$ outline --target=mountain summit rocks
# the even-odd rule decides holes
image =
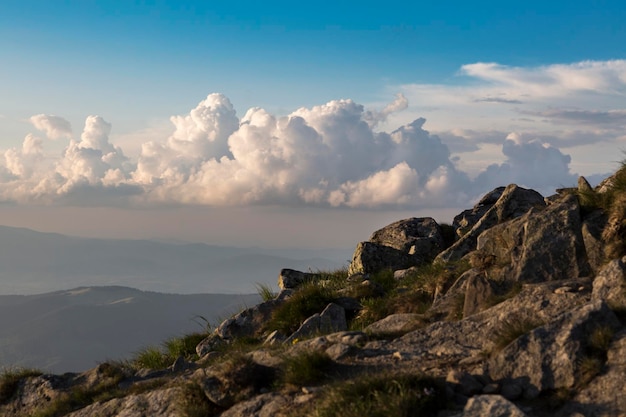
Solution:
[[[282,269],[279,279],[280,293],[225,320],[217,328],[165,366],[148,369],[135,360],[107,364],[83,374],[39,375],[28,373],[4,376],[0,383],[0,415],[23,416],[39,413],[51,416],[183,416],[187,415],[260,417],[265,416],[395,415],[472,416],[626,416],[626,246],[620,241],[626,222],[626,211],[615,207],[626,199],[619,173],[595,190],[582,178],[576,188],[564,189],[546,199],[536,192],[513,184],[490,191],[474,207],[456,216],[452,225],[441,225],[431,218],[409,218],[375,231],[367,242],[358,243],[348,270],[316,273]]]

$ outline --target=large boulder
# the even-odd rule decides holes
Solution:
[[[477,250],[483,254],[493,256],[496,267],[492,270],[491,278],[497,281],[520,282],[535,282],[575,278],[589,275],[592,271],[587,259],[581,228],[581,220],[578,199],[573,195],[566,195],[543,210],[531,210],[521,217],[495,226],[481,234],[477,240]]]
[[[444,241],[441,229],[434,219],[429,217],[425,218],[411,218],[395,222],[373,233],[368,241],[397,249],[404,252],[409,252],[420,254],[425,257],[434,258],[444,247]]]
[[[614,336],[612,343],[607,353],[607,359],[604,372],[591,381],[588,386],[583,389],[574,397],[572,401],[556,414],[559,417],[563,417],[577,415],[603,417],[626,416],[626,386],[624,379],[626,372],[626,330],[622,330]]]
[[[280,272],[278,280],[278,285],[281,290],[290,289],[295,289],[304,283],[316,280],[318,280],[320,276],[319,274],[307,273],[287,268],[283,268]]]
[[[499,194],[499,189],[494,190],[482,199],[483,204],[479,203],[475,208],[476,212],[474,218],[484,211],[484,213],[480,219],[472,224],[473,219],[467,221],[467,226],[462,230],[465,230],[474,224],[462,237],[449,248],[437,255],[435,261],[444,262],[448,262],[458,260],[470,252],[476,249],[477,241],[479,235],[486,230],[502,222],[522,216],[532,208],[540,208],[545,206],[544,198],[536,191],[519,187],[515,184],[511,184],[504,189],[495,204],[491,205],[491,201]],[[465,215],[466,219],[471,217],[469,215]],[[485,211],[483,210],[487,207],[490,207]]]
[[[600,326],[618,329],[621,325],[614,313],[601,301],[595,301],[562,314],[559,318],[545,325],[538,327],[519,337],[493,356],[489,361],[490,376],[495,380],[513,381],[522,385],[526,398],[533,398],[545,391],[564,388],[568,389],[575,386],[583,359],[589,354],[591,347],[590,335]]]
[[[421,259],[417,256],[391,247],[367,241],[359,243],[356,248],[350,265],[348,271],[348,275],[361,274],[369,274],[388,269],[394,270],[405,269],[420,263]]]
[[[349,274],[370,273],[386,269],[403,269],[431,261],[445,246],[444,238],[440,227],[433,218],[409,218],[391,224],[373,233],[368,241],[359,243],[355,251],[349,269]]]
[[[214,333],[224,340],[229,340],[241,337],[251,337],[256,336],[266,322],[270,319],[273,312],[276,308],[284,302],[284,298],[278,297],[278,298],[264,302],[253,307],[246,309],[221,323]]]

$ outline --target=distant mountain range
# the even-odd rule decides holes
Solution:
[[[42,233],[27,229],[0,226],[0,294],[34,294],[86,286],[104,286],[117,285],[167,293],[255,293],[255,283],[275,285],[279,270],[286,267],[303,270],[334,269],[346,265],[352,254],[351,249],[326,249],[322,250],[243,248],[217,246],[194,243],[188,244],[146,240],[120,240],[71,237],[54,233]]]
[[[0,368],[23,367],[32,367],[57,373],[86,370],[107,359],[124,359],[141,349],[150,346],[157,346],[169,338],[204,330],[207,319],[212,326],[246,306],[256,305],[260,300],[260,295],[207,294],[181,295],[146,292],[124,287],[112,286],[108,287],[83,287],[70,290],[27,296],[6,295],[0,296]]]

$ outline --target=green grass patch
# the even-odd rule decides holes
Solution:
[[[434,379],[415,375],[376,375],[374,376],[364,376],[332,385],[326,389],[321,399],[313,404],[314,409],[306,415],[321,417],[333,417],[337,416],[348,417],[405,417],[436,414],[438,410],[445,408],[445,392]]]
[[[285,334],[290,334],[297,330],[303,321],[315,313],[319,313],[331,302],[336,298],[336,292],[332,289],[313,282],[305,283],[305,284],[288,299],[274,310],[271,318],[265,326],[264,330],[269,331],[277,330]]]
[[[195,348],[208,335],[205,333],[193,333],[179,337],[171,338],[162,343],[162,347],[150,346],[142,349],[135,354],[126,364],[133,369],[140,369],[144,368],[153,369],[163,369],[172,365],[178,357],[182,356],[186,361],[194,361],[198,359]]]
[[[282,374],[281,381],[286,384],[301,386],[308,385],[314,385],[322,382],[327,379],[334,363],[330,357],[326,353],[317,351],[305,351],[293,356],[287,357],[282,367]]]

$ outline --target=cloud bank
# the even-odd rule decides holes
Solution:
[[[508,67],[492,63],[480,63],[462,66],[461,77],[472,77],[473,85],[404,85],[391,103],[379,109],[368,109],[352,100],[336,100],[309,108],[300,108],[285,116],[274,115],[261,108],[252,108],[239,117],[228,97],[211,93],[187,114],[171,116],[172,134],[143,143],[139,157],[132,159],[110,141],[111,125],[99,116],[88,116],[79,138],[74,140],[69,122],[61,117],[42,114],[33,116],[29,122],[46,136],[26,135],[22,146],[6,150],[0,169],[0,197],[4,202],[49,204],[166,205],[176,204],[222,206],[249,205],[272,205],[362,208],[366,209],[464,207],[494,187],[514,182],[550,195],[558,187],[574,185],[577,177],[571,170],[572,157],[560,150],[618,139],[626,126],[624,99],[626,92],[626,60],[528,68]],[[458,116],[447,127],[428,131],[424,117],[414,117],[418,108],[436,119],[442,111],[451,112]],[[493,153],[491,162],[482,164],[477,172],[466,171],[464,162],[488,148]],[[45,151],[46,139],[69,139],[62,155],[53,155]],[[472,122],[471,118],[488,108],[495,122],[479,125]],[[577,108],[570,104],[588,104]]]
[[[448,144],[453,154],[475,153],[489,144],[500,143],[511,133],[517,133],[523,142],[539,140],[559,149],[566,150],[574,156],[574,163],[587,157],[592,149],[582,149],[584,145],[600,144],[606,148],[611,143],[619,153],[620,146],[617,142],[625,139],[626,123],[626,60],[606,61],[585,61],[568,64],[558,64],[530,67],[518,67],[502,65],[497,63],[475,63],[462,66],[457,75],[458,82],[452,85],[432,84],[408,84],[390,87],[395,91],[401,91],[410,103],[408,111],[390,116],[391,123],[406,123],[405,115],[417,112],[428,119],[429,128],[436,133]]]

